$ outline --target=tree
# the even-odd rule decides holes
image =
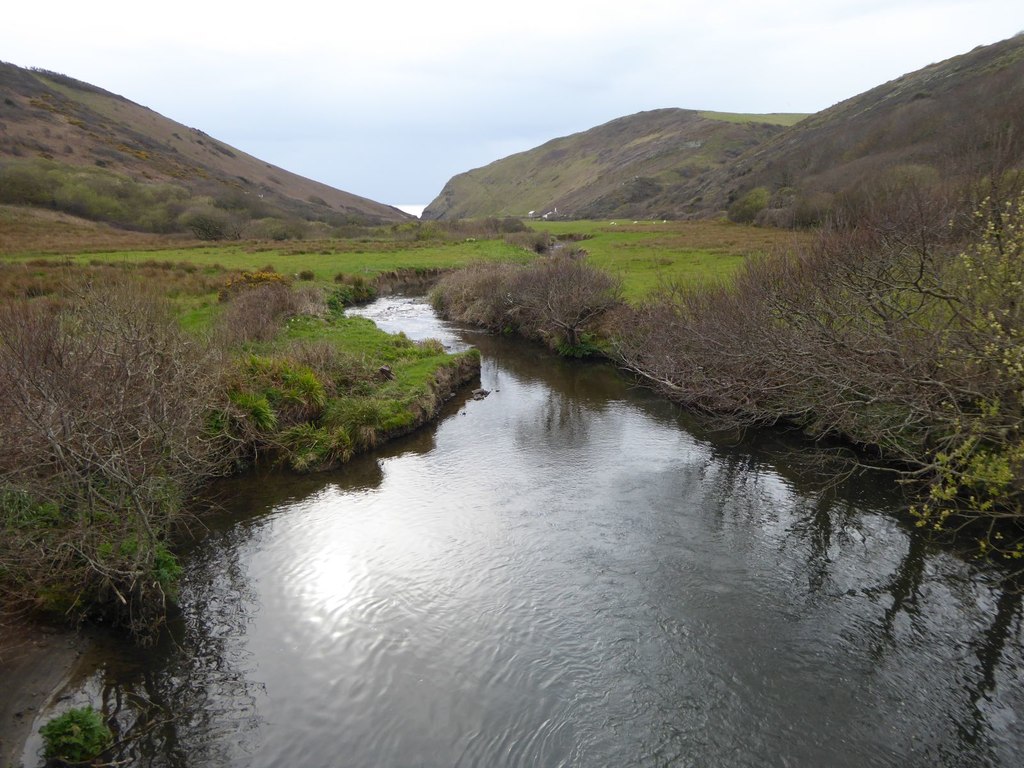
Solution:
[[[591,265],[577,253],[541,259],[520,273],[510,289],[509,301],[519,316],[519,324],[544,339],[554,348],[565,354],[578,356],[588,331],[593,331],[595,322],[621,301],[621,281]]]

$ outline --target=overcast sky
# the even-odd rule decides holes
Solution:
[[[171,3],[54,1],[46,3],[10,3],[3,13],[1,60],[60,72],[119,94],[281,167],[378,201],[400,205],[430,202],[452,175],[640,110],[673,107],[741,112],[815,112],[902,74],[1024,31],[1024,2],[1017,0],[817,0],[813,2],[622,0],[526,0],[505,4],[476,0],[325,2],[295,0],[275,4],[180,0]]]

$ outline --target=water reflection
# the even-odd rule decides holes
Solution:
[[[482,385],[494,392],[485,401],[457,400],[441,424],[331,473],[304,478],[266,472],[223,482],[216,500],[223,509],[193,553],[180,631],[158,655],[119,661],[120,649],[109,650],[73,692],[73,700],[105,701],[126,729],[146,734],[124,754],[141,765],[634,765],[765,766],[1015,765],[1024,747],[1021,602],[994,575],[922,541],[895,519],[896,490],[870,474],[830,486],[799,470],[779,438],[724,442],[690,427],[674,408],[628,386],[605,367],[567,364],[519,342],[450,332],[484,350]]]
[[[117,742],[112,764],[182,766],[239,764],[258,746],[262,719],[258,713],[258,700],[265,695],[251,656],[241,639],[258,607],[258,597],[242,566],[246,546],[258,532],[258,526],[240,526],[209,539],[193,554],[192,567],[182,587],[182,612],[158,648],[145,650],[126,645],[119,637],[100,635],[69,685],[69,692],[60,699],[60,710],[92,703],[110,718]],[[26,746],[23,761],[25,766],[37,765],[42,743],[36,733]],[[34,730],[47,718],[39,717]]]

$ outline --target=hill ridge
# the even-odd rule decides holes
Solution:
[[[348,222],[376,223],[407,220],[409,216],[395,208],[296,174],[242,151],[196,128],[188,127],[153,110],[100,87],[63,74],[39,68],[28,69],[0,61],[0,170],[20,166],[31,176],[33,165],[47,160],[72,174],[104,174],[140,185],[170,185],[185,191],[190,202],[204,197],[227,208],[246,209],[248,217],[319,222],[333,227]]]
[[[911,175],[929,183],[949,183],[995,164],[1007,169],[1024,167],[1024,35],[1019,34],[904,74],[801,119],[778,112],[762,116],[667,108],[625,116],[454,176],[424,212],[425,219],[527,213],[526,206],[575,218],[685,218],[714,216],[739,207],[747,220],[787,226],[816,223],[835,209],[872,194],[871,189],[896,175]],[[609,126],[626,126],[632,142],[655,141],[672,129],[659,115],[676,122],[677,140],[657,161],[649,155],[620,156],[616,162],[601,166],[600,155],[613,151]],[[746,129],[727,132],[695,121],[730,118]],[[683,130],[702,143],[702,157],[687,156]],[[600,173],[576,174],[589,164],[599,166]],[[545,183],[551,177],[560,177],[560,185]],[[562,156],[551,155],[550,147],[559,147]],[[758,118],[777,123],[766,127]]]

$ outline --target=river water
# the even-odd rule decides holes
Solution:
[[[1024,756],[1024,643],[1020,594],[1003,588],[994,573],[919,539],[892,515],[899,499],[883,480],[861,475],[831,488],[806,477],[779,435],[743,441],[701,433],[671,406],[621,380],[608,366],[560,361],[533,346],[447,327],[418,301],[393,296],[360,310],[386,328],[482,349],[484,400],[460,393],[436,425],[332,472],[304,477],[263,472],[223,481],[216,490],[222,508],[190,555],[176,630],[157,649],[133,650],[113,639],[97,643],[54,709],[90,702],[113,716],[127,742],[118,755],[133,766],[1018,766]],[[38,739],[26,746],[25,765],[37,765]]]

